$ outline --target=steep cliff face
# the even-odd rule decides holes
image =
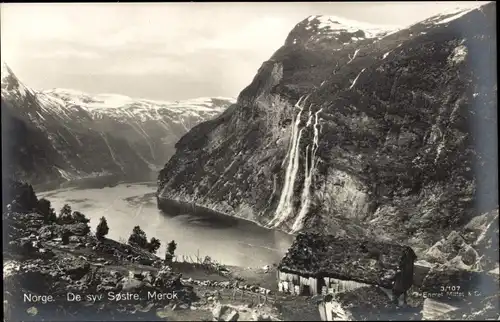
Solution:
[[[237,103],[216,119],[197,125],[176,143],[177,151],[159,174],[158,197],[191,202],[235,216],[246,218],[270,227],[295,232],[306,228],[350,235],[370,235],[395,239],[418,240],[419,244],[430,245],[453,227],[463,225],[473,216],[498,206],[497,191],[497,114],[495,2],[474,9],[442,14],[400,30],[346,23],[334,17],[313,16],[299,23],[291,32],[284,45],[261,67],[251,84],[240,93]]]
[[[134,100],[125,96],[113,95],[100,95],[94,96],[71,90],[56,89],[45,91],[36,91],[24,85],[15,75],[5,63],[2,67],[2,150],[4,161],[4,172],[18,179],[26,180],[33,184],[52,182],[59,182],[81,178],[105,175],[113,175],[131,179],[146,179],[151,171],[159,169],[172,154],[174,143],[196,123],[216,116],[231,104],[231,99],[211,98],[194,100],[187,102],[162,102],[143,100]]]

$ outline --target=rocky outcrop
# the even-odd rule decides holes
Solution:
[[[323,16],[310,17],[296,26],[283,46],[260,68],[251,84],[240,93],[237,103],[213,120],[199,124],[179,140],[176,153],[159,173],[158,195],[162,198],[192,203],[217,211],[255,221],[265,226],[293,232],[308,229],[337,233],[339,229],[354,237],[367,236],[409,241],[418,254],[458,227],[463,227],[473,216],[497,208],[497,122],[495,64],[496,51],[495,38],[496,4],[492,2],[474,9],[436,16],[398,31],[386,31],[345,25]]]
[[[422,320],[435,320],[439,317],[441,317],[446,314],[453,311],[457,310],[458,308],[454,306],[427,298],[424,300],[422,312]]]
[[[359,321],[368,320],[372,321],[411,320],[421,320],[422,302],[413,302],[403,306],[399,306],[392,301],[383,290],[371,287],[363,287],[355,290],[340,293],[334,296],[330,295],[323,296],[318,299],[318,307],[322,320],[327,321]]]
[[[467,270],[488,271],[498,267],[498,226],[499,220],[498,213],[497,209],[475,217],[460,230],[456,231],[451,231],[447,237],[438,241],[423,254],[423,259],[431,263],[463,268]]]
[[[500,319],[499,308],[500,310],[500,299],[498,295],[484,298],[480,298],[474,301],[470,301],[464,306],[454,310],[450,310],[446,312],[441,312],[441,314],[437,314],[429,319],[435,320],[439,319],[444,320],[496,320]]]
[[[157,171],[173,153],[175,142],[192,127],[201,121],[215,117],[232,103],[232,99],[218,98],[208,98],[178,102],[164,102],[136,99],[118,95],[100,95],[94,96],[75,91],[58,89],[37,91],[26,86],[17,78],[7,65],[2,64],[2,152],[4,156],[5,172],[17,179],[26,180],[33,184],[70,181],[85,178],[112,176],[122,179],[149,180],[151,171]]]
[[[438,241],[423,254],[427,268],[421,283],[418,283],[420,294],[424,296],[423,319],[460,319],[464,320],[491,319],[498,319],[498,294],[500,287],[500,282],[498,276],[498,209],[473,218],[463,229],[451,231],[447,237]]]

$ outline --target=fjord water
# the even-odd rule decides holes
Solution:
[[[170,214],[158,209],[155,194],[156,184],[150,183],[123,183],[109,187],[87,188],[77,187],[66,188],[36,193],[40,198],[44,197],[50,200],[56,212],[66,203],[70,205],[74,211],[79,211],[85,214],[90,220],[91,227],[94,232],[100,217],[105,216],[107,220],[110,230],[107,237],[119,241],[126,241],[132,231],[133,227],[138,225],[146,232],[148,239],[155,237],[161,241],[162,245],[158,253],[162,258],[169,240],[175,240],[178,246],[176,252],[179,257],[183,255],[190,256],[194,259],[197,255],[201,257],[208,256],[222,264],[246,267],[259,267],[278,262],[291,244],[293,237],[282,232],[263,228],[254,223],[240,219],[223,215],[200,213],[194,210],[179,214]]]

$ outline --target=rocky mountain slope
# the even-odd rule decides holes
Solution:
[[[293,232],[310,229],[350,235],[366,235],[410,242],[417,252],[444,237],[454,228],[463,226],[474,216],[498,207],[497,159],[496,20],[496,4],[492,2],[473,9],[444,13],[399,30],[353,24],[334,17],[312,16],[299,23],[290,33],[283,46],[260,68],[251,84],[240,93],[236,103],[215,119],[197,125],[178,141],[176,153],[159,173],[158,199],[167,198],[190,202],[228,214],[249,219],[271,228],[277,228]]]
[[[15,75],[6,64],[2,64],[2,136],[4,140],[3,150],[7,172],[32,183],[42,183],[53,180],[61,181],[84,177],[108,174],[132,178],[144,178],[152,170],[159,169],[173,153],[175,142],[192,127],[201,121],[215,117],[233,102],[229,98],[206,98],[177,102],[166,102],[135,99],[118,95],[91,95],[71,90],[57,89],[42,91],[36,91],[24,85]]]

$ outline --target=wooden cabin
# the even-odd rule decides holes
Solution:
[[[367,240],[361,240],[314,233],[300,233],[278,266],[277,274],[279,291],[285,293],[297,295],[304,295],[333,294],[348,291],[367,286],[376,286],[382,289],[391,298],[399,298],[402,294],[406,300],[406,293],[413,283],[413,273],[416,256],[414,252],[410,247],[389,243]]]

